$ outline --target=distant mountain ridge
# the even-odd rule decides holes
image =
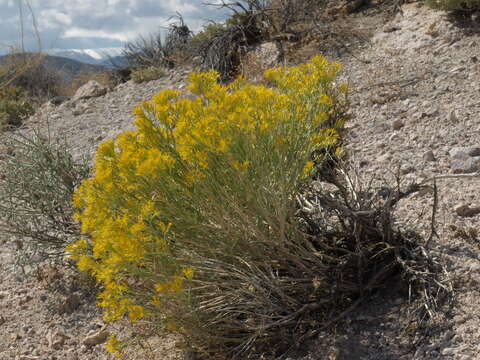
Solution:
[[[65,57],[59,56],[49,55],[45,55],[43,60],[45,65],[52,67],[58,70],[63,70],[76,75],[82,72],[96,72],[105,70],[106,66],[99,64],[91,64],[77,60]],[[6,55],[0,56],[0,63],[11,60],[12,57],[17,57],[22,55],[16,54],[14,55]],[[31,56],[33,54],[27,54],[27,56]]]
[[[67,85],[71,83],[73,79],[81,74],[88,73],[95,73],[108,71],[111,68],[104,65],[94,64],[90,64],[76,60],[59,56],[45,55],[42,59],[43,65],[56,71],[61,74],[63,80]],[[16,54],[12,55],[6,55],[0,56],[0,64],[5,62],[18,61],[13,57],[18,57],[23,56],[20,54]],[[25,54],[28,56],[36,56],[33,54]]]
[[[116,66],[126,66],[126,62],[124,57],[121,54],[122,48],[101,48],[99,49],[53,49],[46,51],[49,55],[62,57],[74,60],[93,65],[101,65],[109,67]]]

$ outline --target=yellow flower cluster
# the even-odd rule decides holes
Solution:
[[[207,218],[214,197],[235,192],[237,185],[247,189],[262,189],[277,183],[295,185],[310,175],[319,159],[313,159],[312,154],[319,148],[336,149],[345,119],[344,108],[347,91],[346,85],[335,86],[333,81],[341,68],[337,63],[328,63],[323,57],[315,57],[310,63],[296,67],[268,70],[265,75],[272,87],[251,85],[241,78],[227,86],[218,84],[218,74],[213,71],[191,74],[188,88],[196,97],[192,100],[183,97],[179,91],[165,90],[134,109],[136,130],[123,133],[118,138],[101,143],[96,155],[95,176],[82,184],[76,192],[74,201],[85,237],[67,248],[81,270],[90,271],[104,288],[98,299],[108,320],[115,320],[127,315],[131,321],[165,318],[155,312],[168,310],[158,308],[174,298],[178,300],[195,279],[194,265],[188,262],[189,249],[181,247],[196,235],[201,242],[220,226]],[[206,230],[194,235],[203,225]],[[249,182],[263,186],[247,186]],[[113,339],[109,347],[116,348]]]
[[[108,351],[118,357],[123,357],[123,355],[120,343],[118,339],[115,335],[113,335],[108,338],[106,346],[105,346],[107,350]]]

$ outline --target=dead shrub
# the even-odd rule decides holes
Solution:
[[[192,58],[196,60],[202,70],[207,70],[212,69],[218,71],[222,81],[226,81],[230,80],[236,76],[240,65],[241,58],[247,51],[250,46],[257,44],[262,40],[264,34],[259,26],[257,16],[252,12],[246,13],[236,13],[227,20],[225,24],[209,24],[198,34],[193,37],[190,47]]]

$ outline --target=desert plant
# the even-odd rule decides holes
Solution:
[[[0,129],[4,130],[11,127],[20,126],[25,118],[33,114],[34,111],[33,100],[27,97],[26,92],[22,89],[11,85],[0,89]]]
[[[175,57],[177,53],[185,51],[188,43],[191,36],[191,32],[179,13],[177,16],[178,21],[170,24],[167,29],[167,33],[162,41],[162,33],[151,34],[149,37],[141,37],[136,41],[126,44],[123,53],[130,67],[138,68],[153,67],[160,67],[171,68],[175,66]]]
[[[73,219],[72,195],[77,185],[89,175],[89,167],[85,161],[75,161],[69,151],[65,142],[37,133],[26,135],[10,133],[2,137],[2,149],[0,165],[0,232],[16,240],[19,245],[18,258],[20,264],[26,264],[34,260],[43,261],[47,259],[56,260],[62,260],[65,245],[73,241],[79,233],[79,228]]]
[[[480,10],[480,0],[426,0],[425,3],[430,7],[436,9],[447,11],[471,11]]]
[[[271,70],[267,75],[276,88],[249,85],[241,79],[225,87],[217,84],[218,73],[191,74],[189,90],[198,96],[195,100],[181,99],[178,91],[166,90],[136,109],[138,130],[103,143],[97,151],[95,177],[83,183],[74,196],[83,233],[91,235],[68,247],[80,269],[90,271],[105,288],[99,299],[107,320],[119,319],[126,313],[132,321],[140,320],[185,334],[197,350],[248,350],[260,344],[281,339],[280,325],[289,323],[294,314],[310,301],[311,282],[317,271],[313,267],[316,257],[309,247],[309,242],[297,228],[295,194],[299,187],[313,172],[315,162],[321,162],[322,154],[312,155],[318,148],[334,154],[345,119],[345,85],[334,86],[333,81],[340,67],[319,57],[298,68]],[[295,279],[306,279],[296,284]]]
[[[67,247],[81,270],[91,272],[104,287],[98,302],[105,309],[105,320],[117,320],[126,316],[152,330],[164,329],[184,335],[187,344],[206,358],[228,356],[253,357],[263,353],[276,357],[314,328],[331,323],[347,309],[356,304],[361,295],[382,287],[397,274],[423,281],[430,272],[416,235],[393,230],[390,210],[396,200],[394,195],[383,204],[379,196],[362,194],[356,183],[344,172],[335,170],[335,156],[339,154],[344,123],[347,118],[346,85],[334,83],[341,66],[316,56],[310,63],[291,68],[280,68],[267,71],[265,75],[273,86],[251,85],[240,79],[226,86],[218,84],[219,74],[213,71],[191,74],[189,89],[197,98],[184,99],[179,91],[165,90],[135,109],[137,130],[127,132],[102,144],[97,151],[94,177],[82,183],[74,197],[85,238]],[[329,180],[337,190],[330,193],[321,186],[319,190],[310,185],[312,178]],[[108,349],[118,350],[118,341],[112,337]]]
[[[135,69],[131,72],[131,76],[132,80],[136,83],[141,83],[149,81],[156,80],[165,76],[165,71],[163,68],[151,66],[152,67],[143,68],[139,68]]]
[[[162,66],[171,67],[173,64],[169,59],[164,47],[163,41],[160,33],[152,34],[147,38],[142,36],[134,42],[126,44],[122,54],[126,59],[130,67],[139,67]]]

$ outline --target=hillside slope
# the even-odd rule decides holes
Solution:
[[[107,66],[90,64],[72,59],[64,57],[52,55],[45,55],[42,60],[44,64],[47,68],[51,68],[53,71],[57,71],[61,73],[64,78],[65,83],[68,84],[77,76],[83,73],[92,73],[105,71],[109,68],[105,67]],[[0,63],[8,61],[12,61],[12,57],[19,57],[22,55],[16,54],[14,55],[6,55],[0,56]]]
[[[439,175],[480,171],[480,22],[478,18],[468,18],[458,22],[442,13],[428,9],[417,3],[402,6],[402,12],[385,24],[379,24],[367,46],[337,58],[344,66],[344,77],[351,83],[352,120],[349,126],[348,149],[364,177],[386,178],[391,183],[399,170],[404,184],[423,181]],[[480,234],[480,214],[474,210],[480,207],[480,177],[454,178],[437,180],[439,198],[436,215],[437,235],[431,243],[431,251],[447,261],[449,274],[455,282],[456,294],[454,305],[448,312],[439,312],[427,328],[424,323],[411,322],[409,297],[392,284],[392,292],[375,294],[336,327],[319,333],[295,355],[291,355],[290,360],[351,359],[377,360],[478,359],[480,352],[480,315],[480,255],[479,238],[462,239],[460,229],[474,228]],[[90,332],[99,332],[104,327],[98,309],[75,288],[46,291],[46,283],[61,280],[62,274],[54,271],[40,281],[31,278],[23,279],[14,272],[13,246],[5,243],[0,249],[0,308],[5,309],[0,315],[0,359],[104,359],[111,358],[100,345],[89,347],[81,343]],[[143,84],[124,83],[102,97],[65,103],[58,107],[46,103],[24,131],[37,127],[45,129],[48,122],[51,134],[66,137],[76,156],[93,153],[98,142],[132,128],[132,108],[142,100],[147,99],[163,88],[183,89],[188,70],[175,70],[162,79]],[[409,227],[415,227],[428,238],[431,228],[432,190],[415,193],[401,201],[396,212],[397,219]],[[154,350],[138,348],[128,359],[173,359],[181,357],[173,348],[171,338],[153,339]],[[73,294],[79,297],[71,313],[63,310]],[[459,156],[461,149],[467,147],[476,155]],[[465,208],[473,210],[470,216],[466,216]],[[121,326],[110,331],[126,331]]]

